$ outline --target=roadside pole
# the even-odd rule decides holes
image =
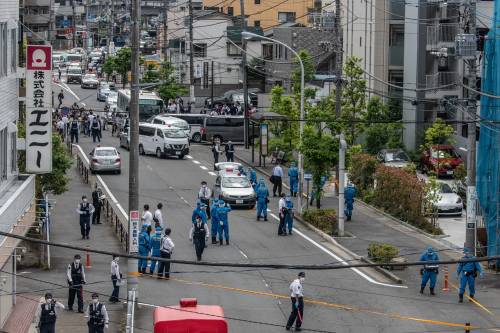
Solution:
[[[244,125],[244,137],[245,149],[249,149],[249,124],[248,101],[248,94],[247,71],[247,64],[246,39],[242,34],[241,38],[242,46],[242,63],[243,85],[243,103]],[[245,18],[244,4],[245,0],[240,0],[241,28],[242,32],[247,30],[246,17]]]
[[[193,7],[192,0],[188,0],[189,30],[189,67],[190,73],[189,71],[190,87],[190,103],[193,103],[195,101],[194,86],[194,53],[193,30]]]
[[[339,136],[339,176],[338,180],[339,184],[338,189],[339,187],[338,219],[338,236],[343,238],[344,234],[344,222],[345,218],[344,213],[344,202],[345,168],[345,157],[347,146],[343,132]]]
[[[139,179],[138,175],[139,161],[139,151],[138,153],[139,141],[138,133],[139,125],[139,107],[138,103],[139,95],[139,69],[140,45],[139,41],[140,31],[140,12],[141,0],[133,0],[132,3],[131,23],[132,27],[132,50],[131,67],[132,71],[131,96],[129,112],[130,122],[130,137],[129,172],[129,211],[139,211]],[[129,258],[127,268],[128,268],[127,281],[127,302],[132,305],[127,307],[133,307],[134,299],[138,293],[138,260]],[[133,245],[130,241],[132,223],[129,214],[128,225],[129,238],[127,252],[131,254],[133,249]],[[132,318],[128,314],[127,319],[127,332],[130,332],[132,325]]]

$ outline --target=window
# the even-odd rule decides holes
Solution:
[[[254,0],[254,4],[258,4],[256,5],[261,4],[261,1],[259,0]]]
[[[156,130],[156,135],[161,138],[164,138],[163,131],[159,129]]]
[[[389,45],[390,46],[403,46],[404,44],[404,25],[396,24],[391,24],[389,34],[390,34]]]
[[[254,23],[254,27],[260,27],[261,25],[261,21],[259,20],[255,20]]]
[[[205,43],[201,44],[199,43],[197,44],[193,44],[193,47],[194,57],[206,57],[207,55],[207,44]]]
[[[242,56],[242,50],[239,48],[242,47],[238,45],[238,48],[236,43],[236,45],[232,43],[228,43],[227,46],[227,55],[230,56]]]
[[[262,44],[262,54],[264,59],[267,60],[272,60],[273,58],[273,44]]]
[[[155,128],[149,127],[140,126],[139,129],[139,135],[148,136],[152,137],[153,136],[155,135]]]
[[[11,172],[13,173],[17,171],[17,132],[13,132],[12,134],[11,132]]]
[[[11,72],[14,73],[17,71],[17,33],[16,29],[12,29],[10,34],[11,42],[11,60],[10,64],[11,68]]]
[[[7,36],[7,23],[0,23],[0,77],[6,76],[7,74],[7,57],[9,48]]]
[[[8,135],[7,131],[8,131],[7,127],[4,128],[4,129],[0,131],[0,181],[7,179],[7,167],[8,163],[7,159]]]
[[[164,122],[163,121],[157,118],[156,117],[153,121],[154,124],[162,124],[163,126]]]
[[[233,16],[234,14],[234,8],[232,7],[228,7],[227,9],[227,13],[229,16]]]
[[[291,22],[295,22],[296,14],[295,12],[279,12],[278,15],[278,22],[281,23]]]

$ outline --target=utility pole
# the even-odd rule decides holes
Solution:
[[[241,38],[242,48],[243,49],[242,54],[242,62],[243,84],[243,95],[244,129],[244,135],[245,149],[249,149],[249,128],[248,97],[247,69],[247,66],[246,37],[245,39],[242,34]],[[241,30],[242,32],[247,30],[246,17],[245,18],[244,4],[245,0],[240,0],[240,4]]]
[[[168,20],[167,22],[168,14],[168,1],[170,0],[164,0],[163,22],[163,47],[162,54],[163,52],[164,61],[168,60],[167,59],[167,55],[168,45],[167,46],[168,38],[167,32],[168,28]]]
[[[336,4],[334,28],[335,37],[337,42],[335,55],[336,59],[335,74],[336,86],[335,107],[336,117],[340,120],[341,113],[342,81],[343,51],[343,33],[341,27],[341,0],[336,0]],[[339,200],[338,223],[338,235],[343,237],[344,229],[344,186],[345,160],[340,161],[343,158],[339,158],[339,165],[337,169],[338,175],[337,179],[338,181],[338,196]],[[346,146],[343,133],[340,134],[339,154],[345,154]]]
[[[189,26],[189,38],[190,52],[189,63],[190,77],[189,75],[190,81],[190,103],[194,103],[195,99],[194,92],[194,54],[193,31],[193,7],[192,0],[188,0],[188,4]]]
[[[115,16],[114,9],[115,5],[114,4],[114,0],[111,0],[110,20],[110,25],[108,45],[108,54],[111,50],[110,49],[111,44],[112,45],[114,50],[114,32],[115,26],[114,28],[115,23],[114,14]]]
[[[475,251],[476,247],[475,235],[476,231],[476,130],[476,124],[477,106],[476,95],[472,90],[468,90],[467,93],[466,105],[469,122],[467,126],[467,144],[468,148],[467,157],[467,213],[465,246]],[[459,56],[462,56],[464,61],[464,70],[468,66],[468,86],[473,89],[476,89],[476,78],[477,74],[476,55],[476,0],[469,0],[464,3],[464,11],[462,16],[464,21],[463,34],[457,39],[463,41],[461,49],[459,46]]]
[[[211,64],[211,101],[211,107],[213,108],[214,90],[214,62],[212,59]]]
[[[72,11],[73,15],[72,17],[73,35],[73,48],[77,47],[76,42],[76,16],[75,3],[73,0],[72,5]]]
[[[138,150],[139,146],[139,75],[140,39],[140,29],[141,17],[140,10],[141,0],[132,0],[131,26],[132,34],[131,47],[132,51],[131,66],[132,77],[131,88],[131,97],[129,109],[130,129],[129,178],[129,197],[128,206],[130,212],[139,210],[139,154]],[[127,290],[128,314],[131,314],[132,309],[135,300],[135,296],[138,288],[138,264],[136,259],[128,258]],[[127,314],[127,327],[131,327],[133,318]],[[127,252],[132,253],[132,245],[129,240]],[[128,231],[130,234],[131,228],[130,213]]]

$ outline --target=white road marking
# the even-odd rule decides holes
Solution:
[[[62,87],[66,90],[72,95],[76,98],[74,99],[80,100],[80,99],[69,87],[66,83],[61,83]]]
[[[295,228],[293,232],[299,235],[306,240],[327,254],[335,259],[343,265],[347,266],[349,264],[345,260],[335,254],[318,243],[300,231]],[[397,288],[409,288],[406,286],[389,284],[376,281],[369,276],[362,272],[357,268],[349,268],[352,270],[363,278],[371,283],[383,286]],[[279,219],[274,213],[269,214],[275,219],[279,221]]]
[[[247,259],[248,259],[248,257],[243,251],[239,250],[240,253]]]
[[[148,163],[147,168],[152,171],[152,168]]]
[[[208,170],[208,168],[206,166],[200,165],[200,168],[204,170]]]
[[[216,173],[215,173],[211,171],[210,171],[207,173],[213,176],[216,176]]]
[[[189,155],[185,155],[186,158],[190,159],[194,158],[193,157]]]
[[[269,213],[271,211],[268,207],[267,210]]]
[[[200,164],[200,162],[196,160],[193,160],[193,163],[198,164]]]

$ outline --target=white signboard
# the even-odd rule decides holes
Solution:
[[[477,199],[476,188],[475,186],[467,186],[467,199],[466,216],[467,228],[471,229],[475,228],[476,220],[476,203]]]
[[[138,253],[139,243],[139,221],[140,223],[139,211],[130,211],[129,218],[130,223],[129,224],[129,253]]]
[[[26,171],[30,173],[50,173],[52,169],[52,95],[51,79],[52,73],[52,50],[51,46],[41,45],[27,45],[26,70]]]

